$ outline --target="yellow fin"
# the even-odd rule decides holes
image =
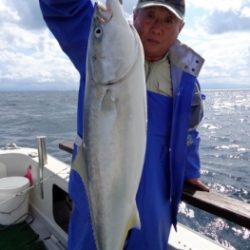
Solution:
[[[122,239],[122,243],[123,243],[121,247],[120,246],[120,250],[122,250],[124,246],[125,242],[127,238],[128,233],[130,229],[135,228],[140,229],[141,227],[141,226],[138,210],[135,202],[130,216],[130,217],[126,226],[124,232]]]
[[[78,151],[76,156],[71,165],[72,169],[73,169],[78,172],[78,173],[81,177],[83,181],[83,183],[87,184],[87,167],[86,162],[84,148],[82,143],[80,147],[78,147]]]

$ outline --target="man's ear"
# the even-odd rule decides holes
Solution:
[[[138,14],[138,10],[136,9],[134,9],[133,12],[133,21],[134,23],[136,19]]]
[[[182,21],[179,28],[179,34],[183,28],[185,24],[185,23],[186,22]]]

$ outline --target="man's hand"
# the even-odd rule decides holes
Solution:
[[[188,179],[187,181],[186,179],[186,183],[190,184],[191,185],[196,189],[200,191],[204,191],[209,192],[209,190],[208,186],[207,186],[198,179]]]

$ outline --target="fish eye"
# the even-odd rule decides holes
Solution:
[[[100,27],[102,26],[97,26],[94,31],[94,33],[96,38],[100,38],[102,36],[103,32],[102,28]]]

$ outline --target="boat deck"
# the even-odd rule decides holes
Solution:
[[[52,235],[48,235],[46,229],[40,227],[38,223],[33,224],[32,227],[35,226],[36,232],[31,228],[30,224],[26,222],[23,222],[18,224],[10,226],[0,226],[0,249],[11,250],[21,249],[24,250],[35,250],[62,249],[66,249],[61,245],[56,245],[55,239]],[[169,250],[200,250],[201,245],[204,249],[215,250],[224,250],[226,249],[216,244],[210,240],[204,238],[187,228],[182,226],[178,228],[179,233],[177,234],[172,230],[170,236],[170,240]]]
[[[23,222],[18,224],[9,226],[0,226],[0,249],[11,250],[15,250],[19,249],[26,250],[45,250],[47,249],[37,233],[33,230],[27,222]]]
[[[181,224],[177,224],[177,233],[172,226],[171,232],[169,238],[169,249],[167,250],[202,250],[200,249],[207,250],[226,250],[226,248],[220,245],[216,242],[203,235],[200,233],[198,233],[191,229]]]
[[[69,217],[70,208],[67,197],[67,184],[69,172],[69,166],[49,156],[48,164],[46,166],[44,173],[46,184],[42,187],[46,188],[45,196],[41,199],[41,186],[36,185],[31,196],[30,210],[29,211],[33,216],[34,220],[30,221],[29,225],[32,229],[34,234],[29,240],[24,240],[25,237],[20,233],[25,225],[21,224],[21,227],[14,228],[10,227],[7,229],[12,229],[15,231],[9,231],[5,228],[0,228],[0,249],[9,250],[15,249],[24,250],[28,249],[33,250],[47,249],[50,250],[65,250],[67,247],[67,228]],[[212,191],[208,193],[190,189],[185,189],[183,196],[184,200],[189,203],[208,212],[212,213],[223,218],[230,219],[239,225],[249,228],[250,214],[250,205],[241,201],[236,201],[231,198],[223,196]],[[177,235],[172,229],[169,242],[170,244],[169,250],[198,250],[202,249],[211,250],[216,250],[227,249],[220,246],[215,242],[202,235],[187,228],[182,225],[178,227]],[[14,150],[2,152],[2,162],[8,166],[12,167],[17,165],[19,170],[22,165],[21,173],[23,173],[26,167],[31,164],[34,168],[38,166],[38,159],[37,154],[33,154],[34,149]],[[72,152],[72,143],[70,146],[63,144],[67,152]],[[3,245],[7,241],[11,246]],[[40,248],[42,244],[47,248]],[[65,217],[65,210],[69,211],[67,212]],[[35,176],[38,180],[39,175]],[[16,164],[13,163],[15,158]],[[7,232],[10,234],[6,236]]]

